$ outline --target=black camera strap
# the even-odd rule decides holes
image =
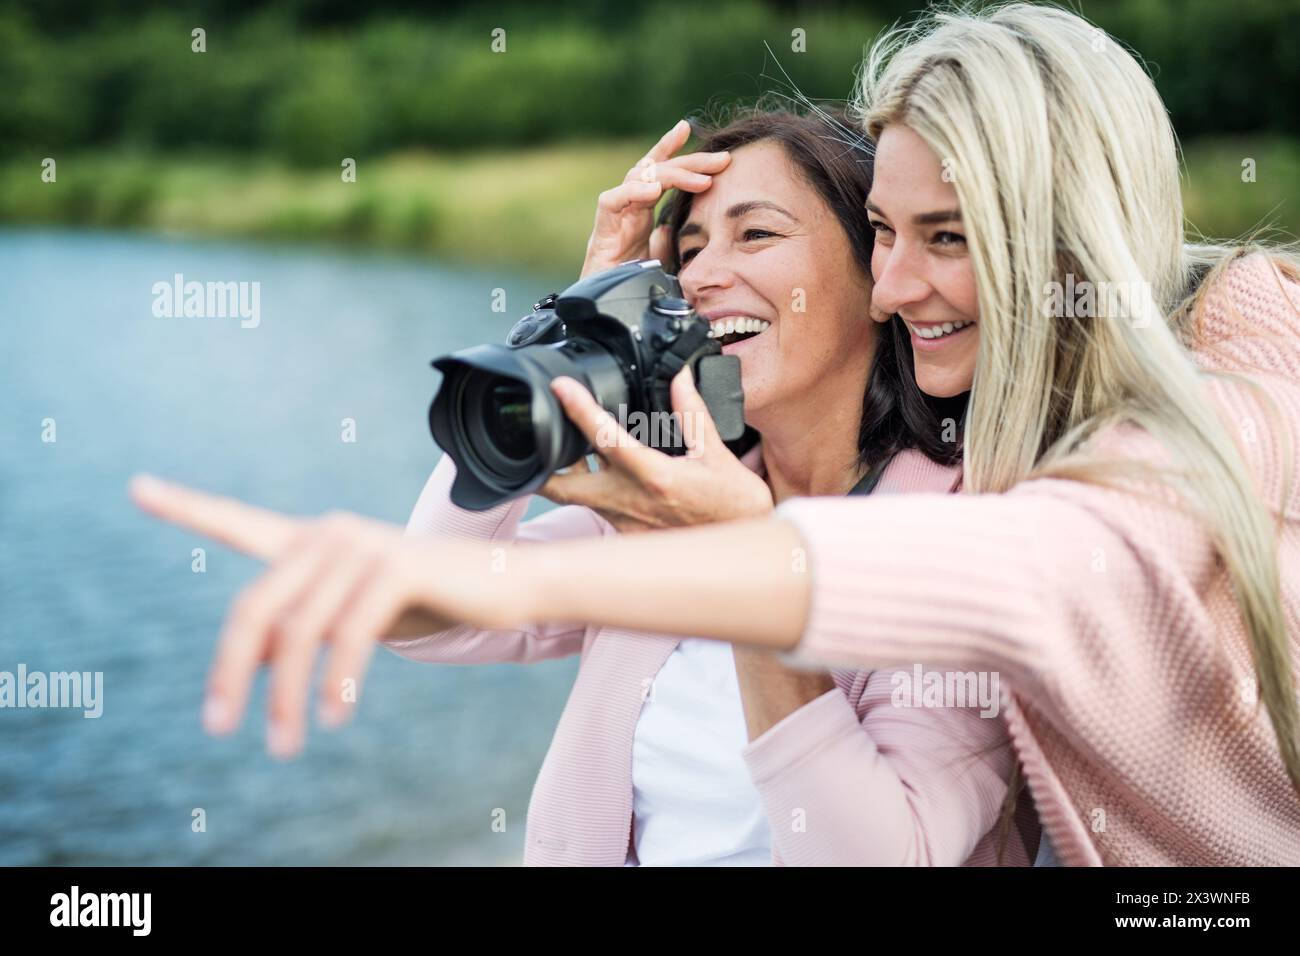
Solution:
[[[873,492],[885,470],[893,459],[892,456],[874,466],[846,493],[850,496],[857,495],[868,495]]]

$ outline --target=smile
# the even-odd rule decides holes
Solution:
[[[975,323],[968,321],[959,321],[957,322],[946,322],[941,324],[929,326],[916,326],[907,322],[909,330],[916,336],[922,339],[930,340],[944,338]]]
[[[711,321],[708,337],[719,340],[721,345],[727,345],[754,337],[769,328],[771,323],[766,320],[748,316],[730,316]]]

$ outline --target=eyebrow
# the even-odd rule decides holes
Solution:
[[[912,218],[915,225],[930,225],[951,222],[960,222],[962,218],[961,212],[958,208],[949,210],[941,210],[918,214]],[[868,199],[865,205],[868,211],[887,218],[886,213]]]
[[[795,222],[799,221],[793,214],[775,203],[765,200],[752,200],[735,204],[725,212],[728,219],[737,219],[756,211],[770,211],[778,213]],[[688,222],[679,231],[677,235],[679,239],[702,232],[704,228],[697,222]]]

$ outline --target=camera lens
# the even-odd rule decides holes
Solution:
[[[457,443],[472,460],[474,469],[487,479],[504,487],[515,486],[527,480],[539,466],[534,423],[532,419],[532,391],[528,382],[496,372],[469,369],[454,386],[456,395],[454,420]]]
[[[480,511],[539,488],[553,472],[578,460],[589,446],[584,434],[567,419],[549,384],[560,374],[584,383],[608,411],[632,403],[623,366],[612,351],[577,338],[561,342],[510,348],[495,345],[478,346],[435,360],[434,366],[444,373],[444,380],[429,410],[429,425],[435,440],[455,462],[457,471],[450,497],[458,506]]]
[[[488,384],[484,390],[482,416],[485,423],[487,436],[505,457],[518,461],[530,460],[536,454],[536,445],[532,414],[531,389],[523,382],[499,377]]]

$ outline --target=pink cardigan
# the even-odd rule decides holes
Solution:
[[[977,708],[922,709],[891,706],[891,673],[835,670],[836,688],[790,715],[747,746],[743,754],[773,830],[774,863],[800,865],[908,864],[993,865],[996,861],[996,823],[1012,765],[1005,725],[1000,718],[980,718]],[[581,624],[549,624],[508,631],[486,631],[463,626],[425,637],[385,642],[397,654],[428,663],[528,662],[580,653],[579,672],[532,794],[527,820],[526,865],[623,865],[632,829],[632,744],[645,691],[676,646],[678,638]],[[541,542],[617,532],[587,507],[564,506],[521,524],[528,498],[477,513],[457,508],[448,498],[455,467],[445,455],[430,477],[408,523],[407,534],[441,534],[507,542]],[[902,491],[948,491],[959,476],[958,470],[937,467],[918,453],[898,456],[874,492],[888,509]],[[1024,866],[1039,837],[1031,803],[1024,799],[1007,840],[1004,863]],[[744,458],[751,468],[762,467],[758,449]]]
[[[1204,529],[1188,516],[1134,495],[1074,481],[1038,479],[998,495],[911,495],[888,501],[805,499],[783,503],[777,515],[797,525],[807,545],[813,586],[810,620],[794,657],[809,662],[870,668],[917,657],[933,666],[999,670],[1015,692],[1006,716],[1045,830],[1063,865],[1300,865],[1300,799],[1288,780],[1264,706],[1255,702],[1251,656],[1227,582]],[[1210,378],[1209,387],[1271,508],[1278,514],[1281,585],[1293,666],[1300,668],[1300,374],[1300,284],[1287,280],[1260,254],[1235,262],[1214,290],[1197,332],[1197,359],[1206,370],[1250,372],[1274,407],[1244,384]],[[1106,439],[1133,457],[1159,458],[1160,452],[1146,433],[1123,428]],[[942,588],[935,589],[934,571],[942,558]]]

